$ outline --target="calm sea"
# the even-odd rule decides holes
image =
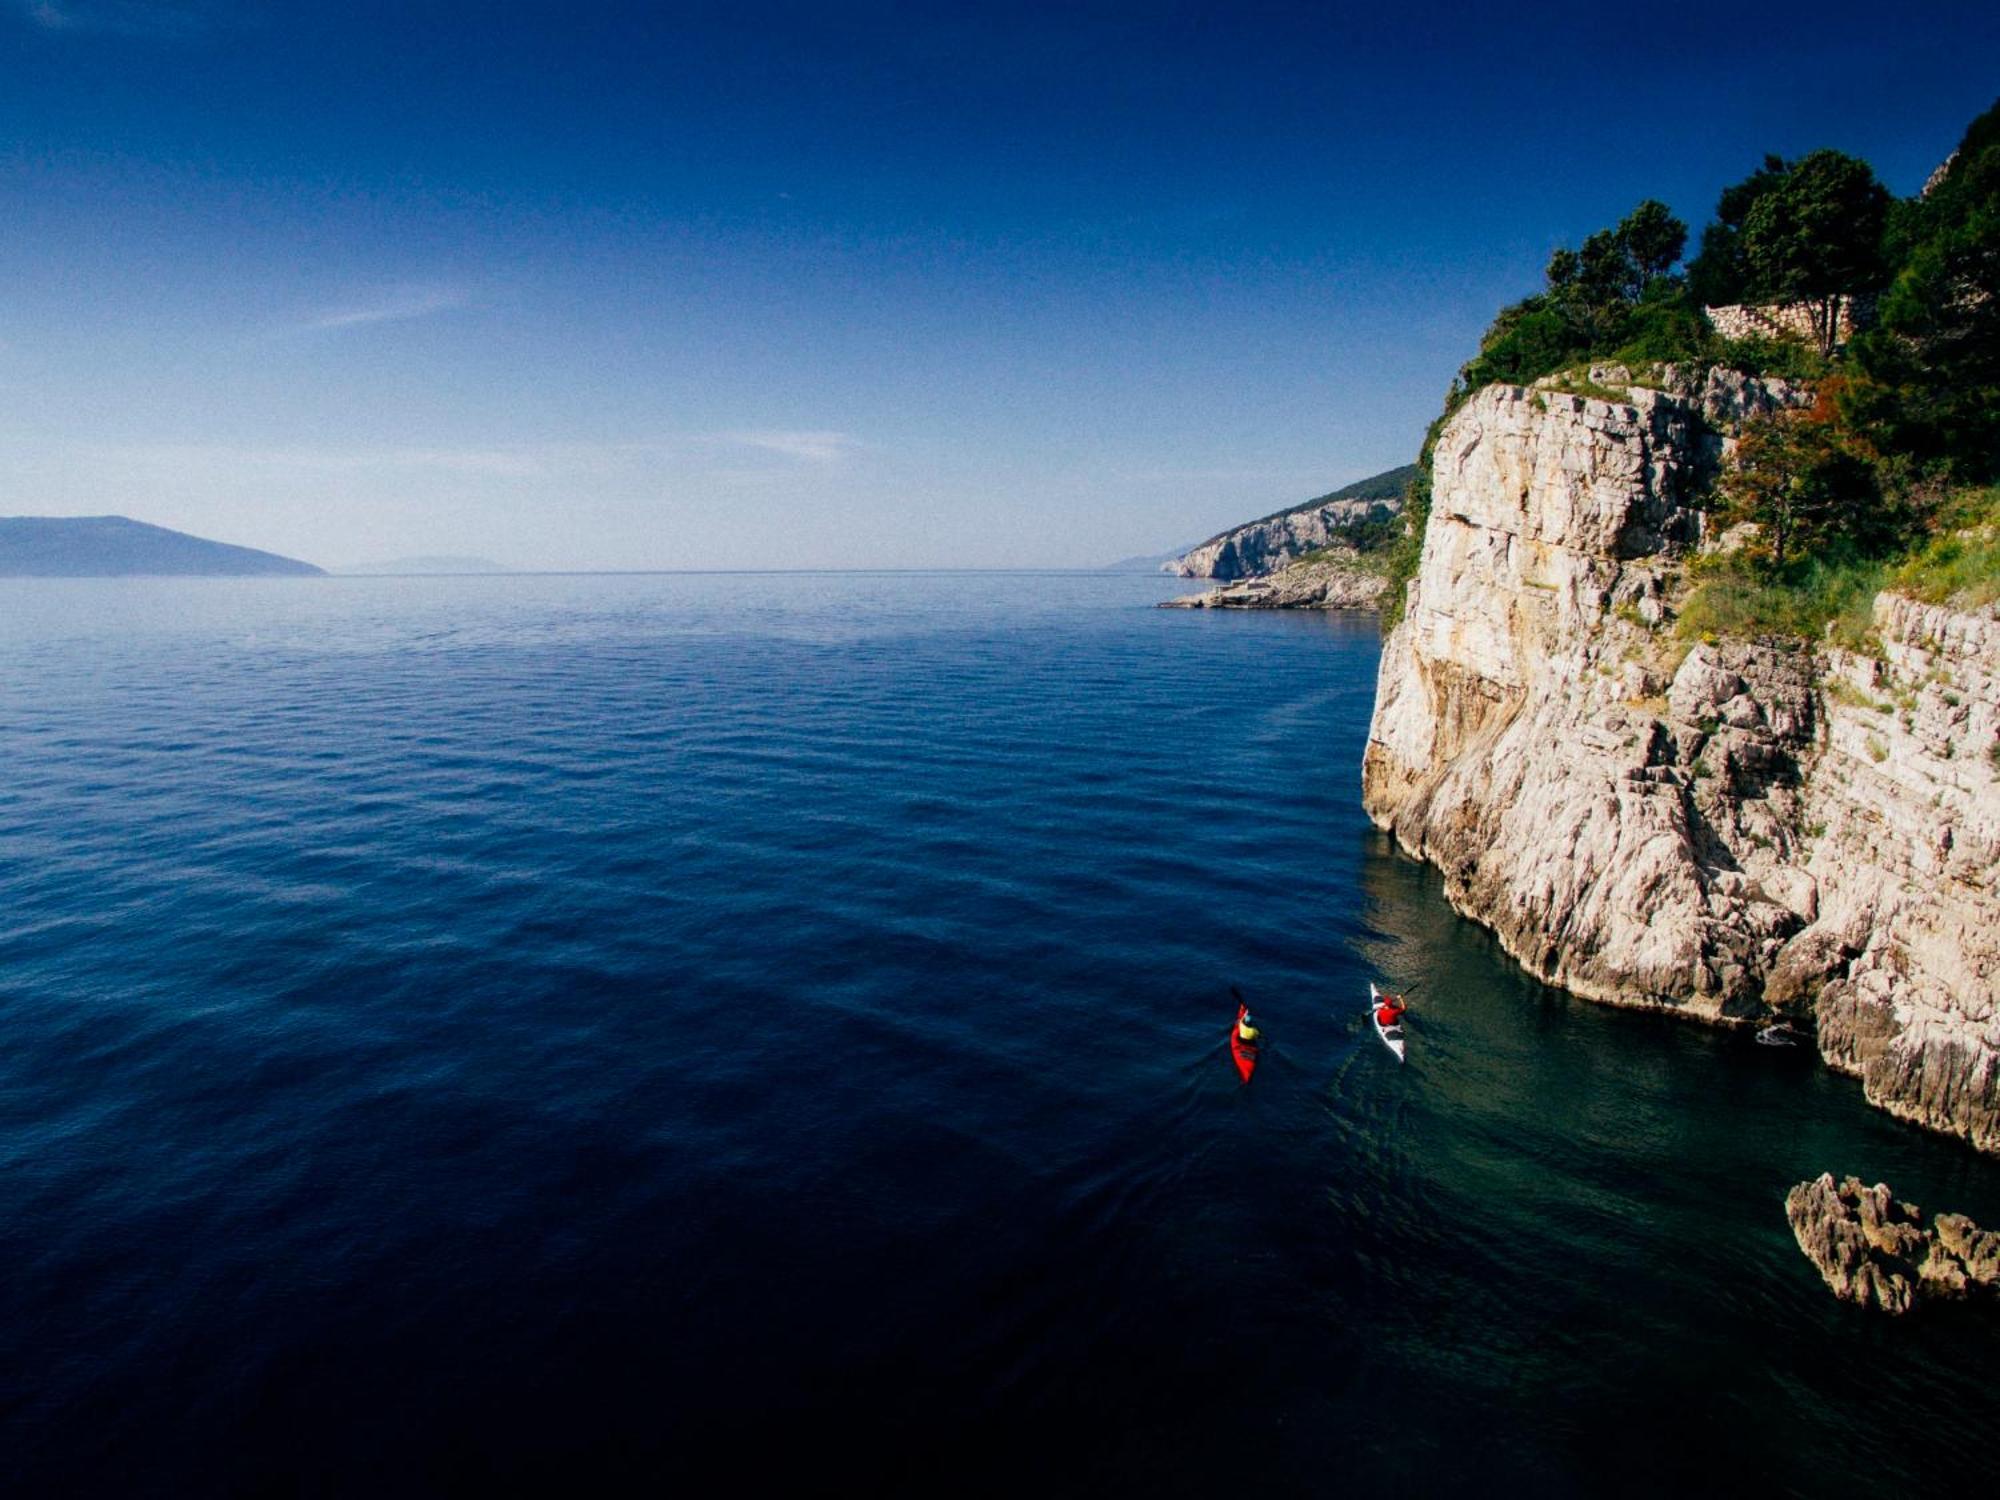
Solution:
[[[612,1493],[783,1480],[802,1490],[1053,1493],[1883,1493],[1985,1489],[2000,1412],[2000,1316],[1971,1307],[1891,1323],[1837,1306],[1789,1239],[1781,1195],[1822,1168],[1886,1178],[1905,1196],[2000,1223],[2000,1164],[1888,1120],[1799,1053],[1571,1001],[1528,980],[1367,825],[1356,798],[1378,646],[1372,619],[1157,612],[1168,582],[1145,576],[841,575],[5,583],[0,611],[0,1488],[10,1495]],[[1409,1063],[1399,1068],[1362,1022],[1370,976],[1414,992]],[[1271,1039],[1255,1083],[1240,1088],[1222,1045],[1237,984]]]

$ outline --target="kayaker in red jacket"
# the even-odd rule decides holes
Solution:
[[[1381,1003],[1376,1013],[1377,1022],[1384,1028],[1393,1027],[1399,1022],[1408,1007],[1400,997],[1386,993],[1381,996]]]

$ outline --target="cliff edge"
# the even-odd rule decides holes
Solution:
[[[1668,632],[1687,560],[1706,543],[1702,498],[1743,421],[1808,399],[1782,382],[1668,368],[1655,389],[1632,385],[1613,401],[1543,387],[1492,386],[1472,397],[1442,428],[1435,447],[1432,504],[1404,614],[1385,646],[1363,775],[1366,810],[1410,852],[1437,865],[1456,908],[1493,928],[1510,952],[1537,975],[1593,999],[1739,1024],[1781,1008],[1817,1019],[1822,1055],[1862,1079],[1868,1099],[1894,1113],[2000,1151],[2000,1006],[2000,618],[1882,595],[1875,602],[1879,655],[1773,641],[1678,645]],[[1592,370],[1593,387],[1625,383],[1622,370]]]

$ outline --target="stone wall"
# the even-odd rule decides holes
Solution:
[[[1718,333],[1728,339],[1789,339],[1811,341],[1816,338],[1812,309],[1805,303],[1757,305],[1749,304],[1703,307],[1704,314]],[[1836,345],[1844,345],[1858,331],[1873,321],[1873,298],[1843,298],[1837,314]]]

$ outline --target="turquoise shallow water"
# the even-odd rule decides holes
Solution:
[[[1985,1484],[2000,1320],[1979,1308],[1880,1322],[1835,1305],[1789,1240],[1781,1194],[1826,1167],[1889,1179],[1903,1195],[2000,1223],[2000,1165],[1868,1111],[1853,1084],[1743,1038],[1576,1003],[1527,979],[1366,824],[1355,798],[1377,649],[1372,619],[1157,612],[1164,579],[1077,574],[9,583],[0,614],[0,1442],[10,1494],[642,1490],[717,1478],[895,1489],[1418,1492],[1663,1493],[1718,1486],[1816,1495]],[[1410,1061],[1400,1069],[1363,1028],[1367,979],[1413,986]],[[1222,1045],[1232,983],[1248,993],[1271,1042],[1253,1086],[1239,1089]]]

